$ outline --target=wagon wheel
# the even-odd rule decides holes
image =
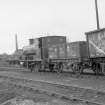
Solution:
[[[59,63],[59,67],[60,73],[63,72],[63,63]]]
[[[103,73],[105,76],[105,64],[103,63],[101,63],[102,74]]]
[[[78,73],[78,64],[76,63],[72,64],[71,66],[73,73]]]
[[[100,64],[98,63],[96,63],[94,71],[96,75],[99,75],[100,73]]]
[[[92,65],[92,69],[95,74],[95,75],[99,74],[99,72],[98,68],[97,63],[93,63]]]
[[[92,69],[95,74],[96,74],[96,64],[94,64],[96,63],[92,64]]]
[[[54,64],[49,63],[49,69],[52,73],[54,70]]]
[[[82,74],[84,69],[82,68],[84,68],[82,64],[81,66],[79,63],[78,67],[79,65],[78,70],[78,71],[81,75]]]
[[[75,68],[76,70],[75,65],[76,64],[71,64],[70,66],[72,71],[73,71],[74,74],[75,72]]]
[[[82,74],[83,72],[83,65],[81,65],[77,63],[73,64],[72,65],[72,71],[75,73]]]
[[[57,65],[57,73],[61,73],[63,70],[63,63],[61,62],[60,61]]]
[[[75,73],[75,71],[74,64],[71,64],[70,67],[73,73]]]
[[[77,68],[76,73],[81,74],[83,73],[83,65],[79,64],[77,64]]]

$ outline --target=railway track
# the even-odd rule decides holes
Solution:
[[[105,93],[100,91],[95,90],[87,89],[71,86],[69,86],[61,84],[47,82],[41,81],[35,81],[31,79],[30,80],[25,78],[23,78],[23,79],[5,76],[0,76],[0,79],[2,79],[6,81],[8,83],[15,86],[21,88],[25,88],[26,90],[26,88],[30,90],[41,92],[45,94],[49,94],[48,95],[56,97],[62,99],[69,100],[69,101],[81,103],[80,105],[104,105],[105,103]]]
[[[59,74],[65,78],[66,77],[79,78],[83,78],[88,79],[86,78],[93,79],[100,79],[105,80],[105,76],[103,74],[95,75],[91,70],[90,73],[87,69],[84,73],[80,74],[78,73],[76,74],[71,71],[65,71],[61,73],[51,72],[44,72],[45,74],[43,75],[49,74],[47,75],[51,74],[56,75],[56,74],[59,75]],[[22,68],[18,68],[17,66],[17,68],[13,67],[2,67],[4,66],[0,67],[0,71],[9,71],[7,72],[11,71],[9,72],[13,71],[20,72],[24,72],[25,73],[26,72],[31,73],[31,71],[27,69]],[[36,71],[32,72],[35,73],[36,73]]]

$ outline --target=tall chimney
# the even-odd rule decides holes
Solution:
[[[16,51],[18,51],[18,45],[17,34],[15,34],[15,41],[16,47]]]

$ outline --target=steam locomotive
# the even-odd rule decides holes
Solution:
[[[101,73],[105,75],[105,28],[101,29],[88,32],[85,33],[86,37],[86,41],[79,41],[67,43],[66,38],[65,36],[47,36],[33,39],[29,39],[29,45],[24,47],[23,48],[23,56],[20,61],[21,62],[23,62],[24,67],[30,68],[33,72],[33,70],[42,71],[51,71],[61,72],[65,70],[69,71],[71,70],[75,73],[83,73],[84,70],[88,68],[88,70],[92,70],[95,74],[99,74]]]

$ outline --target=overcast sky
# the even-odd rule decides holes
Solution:
[[[41,36],[50,35],[64,35],[71,41],[85,40],[85,37],[84,32],[85,32],[96,29],[96,22],[94,0],[0,0],[0,53],[4,53],[4,52],[8,53],[12,53],[15,49],[15,39],[14,37],[16,32],[18,36],[19,49],[26,45],[28,45],[28,40],[29,38],[33,38]],[[105,27],[105,0],[98,0],[99,13],[100,17],[100,24],[101,28]]]

